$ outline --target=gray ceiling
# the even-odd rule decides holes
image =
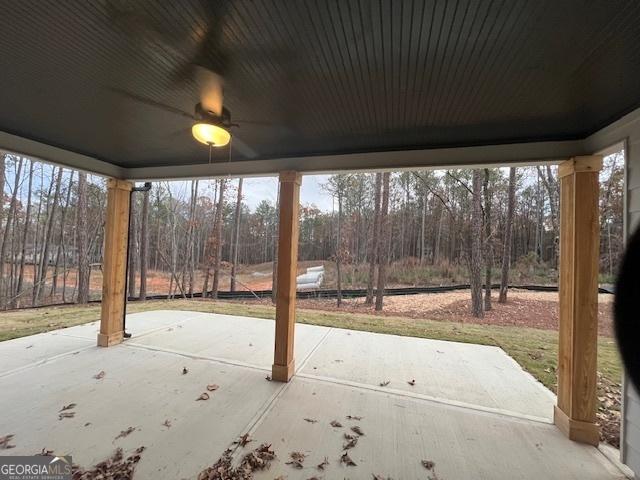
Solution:
[[[96,157],[124,167],[207,163],[208,149],[192,140],[187,118],[132,98],[140,97],[191,113],[199,95],[190,66],[196,62],[218,72],[225,77],[225,105],[242,126],[233,132],[265,159],[281,157],[582,138],[640,105],[640,1],[533,0],[347,1],[292,0],[213,2],[209,0],[138,1],[4,0],[0,1],[0,130]],[[228,159],[227,149],[214,151],[216,162]],[[234,161],[243,153],[233,150]],[[242,124],[242,120],[267,123]]]

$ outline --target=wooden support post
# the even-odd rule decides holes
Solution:
[[[133,186],[131,182],[109,178],[107,185],[107,207],[105,229],[103,261],[103,286],[100,331],[98,335],[98,346],[106,347],[120,343],[123,339],[123,317],[125,302],[126,273],[130,193]]]
[[[294,349],[294,341],[296,298],[296,286],[298,251],[299,225],[299,194],[301,183],[301,175],[293,171],[284,171],[280,175],[279,214],[279,226],[276,305],[276,322],[274,363],[272,367],[272,380],[288,382],[295,372]]]
[[[599,431],[596,423],[597,351],[598,315],[599,231],[599,172],[602,167],[602,156],[577,157],[560,164],[558,174],[560,181],[560,239],[559,274],[560,306],[559,329],[558,386],[557,404],[554,409],[554,422],[565,435],[575,441],[596,445],[599,441]]]

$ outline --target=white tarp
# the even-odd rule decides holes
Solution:
[[[308,289],[319,288],[322,284],[324,277],[324,266],[318,267],[312,267],[308,268],[306,273],[301,275],[297,276],[296,281],[298,289]]]

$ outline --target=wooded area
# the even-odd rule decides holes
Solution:
[[[478,315],[491,307],[490,289],[480,292],[486,283],[505,281],[517,271],[519,281],[556,284],[559,191],[555,166],[519,168],[345,174],[328,176],[323,188],[333,197],[334,210],[325,212],[312,205],[300,206],[300,264],[325,264],[327,271],[325,286],[333,288],[368,288],[367,302],[383,308],[382,287],[472,283],[474,313]],[[253,192],[242,189],[242,179],[220,179],[173,183],[156,181],[149,192],[133,192],[130,243],[129,295],[133,297],[162,294],[184,297],[205,290],[215,295],[219,289],[270,289],[277,244],[277,204],[265,198],[251,210],[243,200]],[[0,213],[0,304],[4,309],[63,302],[83,302],[100,297],[106,183],[105,179],[9,154],[0,155],[0,173],[4,191]],[[621,153],[606,158],[601,176],[601,281],[612,282],[622,248],[624,158]],[[498,295],[501,302],[506,291]]]

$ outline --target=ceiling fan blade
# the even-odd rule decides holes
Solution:
[[[257,157],[259,154],[248,145],[234,134],[231,140],[231,147],[237,151],[242,155],[247,158],[252,159]]]
[[[179,109],[156,101],[142,96],[140,96],[122,89],[109,87],[109,90],[121,96],[123,96],[131,100],[150,106],[178,115],[194,120],[195,118],[193,114],[190,114]]]
[[[223,98],[223,80],[221,76],[212,71],[200,66],[195,66],[195,78],[200,91],[200,102],[205,110],[209,111],[218,116],[222,116]]]

